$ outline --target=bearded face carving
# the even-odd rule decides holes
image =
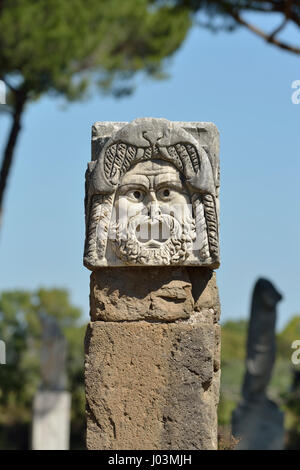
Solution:
[[[114,204],[116,220],[115,224],[111,222],[111,229],[108,240],[118,257],[126,263],[131,263],[161,265],[178,264],[183,263],[192,251],[193,241],[196,237],[195,224],[190,205],[190,200],[187,188],[185,188],[178,171],[174,166],[161,160],[151,160],[142,163],[138,163],[124,175],[118,188]]]
[[[94,160],[89,165],[87,173],[86,196],[86,239],[84,263],[89,269],[96,269],[102,266],[115,266],[136,265],[140,266],[199,265],[216,268],[219,264],[218,229],[218,175],[219,171],[217,155],[218,145],[216,128],[211,124],[200,123],[206,139],[201,146],[196,136],[201,133],[195,124],[193,133],[185,131],[183,124],[169,122],[163,119],[144,118],[125,125],[118,124],[119,130],[111,134],[107,141],[107,134],[111,126],[102,124],[94,129]]]

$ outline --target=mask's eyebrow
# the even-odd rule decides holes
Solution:
[[[129,184],[124,184],[119,186],[117,193],[117,194],[122,195],[126,194],[128,191],[133,190],[140,190],[144,192],[147,192],[149,189],[150,188],[144,185],[145,184],[137,183],[127,183]]]
[[[167,189],[172,190],[178,193],[187,195],[189,194],[187,188],[186,188],[182,185],[177,184],[179,183],[174,182],[170,182],[166,184],[161,184],[156,187],[156,191],[158,191],[162,189]]]
[[[145,190],[149,189],[149,180],[146,176],[138,174],[133,174],[129,175],[129,174],[123,176],[123,177],[119,186],[119,188],[123,188],[125,186],[129,187],[130,186],[134,187],[139,186],[144,187]]]
[[[162,175],[158,175],[155,179],[155,188],[157,189],[161,187],[172,187],[179,190],[184,190],[185,188],[183,184],[179,175],[175,174],[164,174]]]

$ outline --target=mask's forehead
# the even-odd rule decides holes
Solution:
[[[140,162],[135,165],[129,170],[125,173],[121,179],[119,184],[119,188],[125,185],[132,184],[140,184],[150,188],[165,183],[176,183],[178,186],[183,187],[182,176],[178,170],[171,164],[167,162],[158,160],[148,161]]]
[[[150,161],[145,161],[137,163],[133,167],[129,169],[125,175],[143,175],[148,176],[146,175],[169,174],[178,174],[179,176],[179,171],[172,164],[162,160],[148,160]]]

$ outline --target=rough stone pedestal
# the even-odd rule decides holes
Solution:
[[[91,274],[91,322],[88,327],[86,337],[86,371],[87,427],[87,448],[95,449],[217,449],[217,406],[219,398],[220,348],[220,334],[218,322],[220,309],[214,272],[207,268],[177,267],[153,268],[128,267],[124,268],[104,268]]]
[[[69,392],[61,391],[47,391],[42,390],[37,392],[34,400],[33,411],[32,447],[33,450],[69,450],[70,426],[70,416],[71,396]]]

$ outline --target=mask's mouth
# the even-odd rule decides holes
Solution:
[[[166,223],[162,220],[149,220],[142,223],[138,224],[135,230],[135,235],[138,241],[143,244],[149,248],[157,248],[161,246],[161,244],[165,243],[171,236],[171,229],[170,225]]]

